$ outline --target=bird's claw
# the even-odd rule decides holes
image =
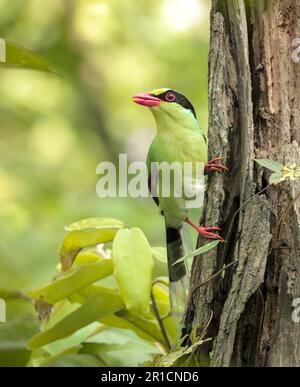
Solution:
[[[222,173],[222,171],[229,171],[229,169],[225,166],[218,162],[218,161],[223,160],[223,157],[215,157],[206,164],[205,168],[205,172],[206,174],[212,171],[217,171],[218,173]]]
[[[195,230],[203,236],[210,239],[216,239],[221,241],[225,241],[222,237],[216,234],[211,232],[212,231],[219,231],[222,229],[218,227],[204,227],[195,225],[188,217],[185,221],[187,223],[192,226]]]
[[[221,230],[220,228],[216,227],[204,227],[198,226],[197,229],[198,232],[203,236],[209,239],[214,239],[224,241],[224,239],[220,236],[214,233],[210,232],[211,231],[217,230]]]

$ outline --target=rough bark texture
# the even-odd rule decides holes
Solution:
[[[199,335],[206,329],[205,337],[213,337],[211,341],[200,347],[194,355],[199,362],[208,362],[214,366],[300,366],[300,324],[292,321],[293,299],[300,297],[300,200],[296,200],[300,187],[298,182],[283,182],[248,200],[268,184],[269,173],[254,162],[254,158],[264,158],[277,160],[283,163],[294,162],[300,164],[300,63],[295,55],[293,40],[300,37],[300,0],[213,0],[211,15],[211,42],[209,72],[209,132],[210,156],[222,155],[231,171],[227,174],[210,176],[203,222],[207,226],[220,225],[228,243],[219,245],[218,251],[212,251],[194,260],[189,301],[185,319],[187,329],[196,328]],[[208,282],[204,283],[226,264],[238,261],[225,271],[224,277],[220,275]],[[235,212],[242,207],[234,218]]]

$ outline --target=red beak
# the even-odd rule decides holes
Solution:
[[[134,102],[141,105],[150,107],[159,106],[162,101],[158,98],[154,96],[149,93],[139,93],[132,97],[133,101]]]

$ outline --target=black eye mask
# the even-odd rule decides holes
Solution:
[[[155,96],[156,97],[166,102],[172,103],[176,103],[180,105],[184,108],[190,110],[193,114],[196,119],[196,115],[195,110],[193,106],[187,98],[182,94],[174,90],[167,90],[167,91]]]

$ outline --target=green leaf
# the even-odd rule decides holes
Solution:
[[[178,363],[179,360],[183,357],[188,355],[189,354],[199,346],[206,342],[212,340],[209,338],[205,340],[203,340],[199,339],[198,341],[189,346],[181,347],[175,349],[170,352],[166,355],[162,356],[157,356],[157,357],[151,365],[152,366],[165,367],[180,366],[184,366]]]
[[[205,253],[216,247],[219,244],[220,240],[215,240],[189,253],[175,262],[174,265],[179,262],[181,262],[185,260]]]
[[[272,160],[266,159],[255,159],[256,162],[260,165],[272,171],[276,172],[280,172],[282,168],[283,165],[280,162]]]
[[[26,341],[35,334],[38,330],[38,322],[36,317],[31,315],[27,315],[20,318],[10,321],[6,323],[0,324],[0,367],[9,366],[25,366],[30,358],[31,352],[26,345]]]
[[[106,277],[113,273],[113,264],[111,259],[99,259],[101,260],[93,264],[85,265],[77,267],[70,272],[61,277],[50,284],[36,290],[32,294],[33,299],[41,299],[47,303],[52,304],[69,296],[86,287],[96,281]]]
[[[66,230],[69,231],[65,236],[62,244],[60,248],[60,255],[63,257],[69,254],[73,251],[78,251],[83,248],[90,246],[94,246],[98,244],[108,242],[113,240],[118,230],[124,227],[124,223],[116,219],[106,218],[91,218],[87,219],[84,219],[71,224],[71,225],[65,227]]]
[[[166,263],[167,263],[167,251],[165,247],[151,247],[151,251],[154,259],[155,259],[161,262]]]
[[[270,177],[269,180],[269,184],[275,184],[275,185],[279,183],[284,180],[284,177],[281,172],[275,172],[277,173],[273,173]]]
[[[159,283],[163,285],[168,288],[169,288],[169,277],[167,276],[159,276],[161,277],[157,277],[154,282],[154,284],[157,283]]]
[[[152,291],[158,310],[160,316],[163,320],[163,324],[170,340],[172,342],[175,340],[177,331],[176,332],[176,327],[173,319],[171,315],[170,303],[169,292],[169,287],[164,284],[160,282],[158,282],[153,285]]]
[[[94,263],[98,261],[102,258],[111,258],[111,256],[110,252],[106,249],[104,249],[103,244],[98,244],[96,248],[94,247],[90,248],[86,248],[82,250],[77,254],[75,259],[74,262],[76,265],[84,265]]]
[[[80,293],[85,299],[87,299],[91,296],[101,293],[101,294],[116,295],[120,295],[120,293],[118,289],[114,289],[101,286],[94,284],[93,284],[81,290]]]
[[[51,328],[68,315],[79,308],[81,306],[76,304],[72,303],[67,299],[60,301],[53,306],[53,311],[52,309],[51,317],[49,320],[43,321],[42,326],[42,330],[47,330]]]
[[[119,231],[114,240],[112,248],[114,268],[114,273],[120,288],[126,306],[129,310],[141,315],[147,315],[150,311],[150,302],[153,262],[151,250],[148,242],[142,231],[138,228],[124,229]]]
[[[128,342],[124,344],[97,343],[89,342],[88,343],[84,343],[82,344],[82,348],[80,349],[79,354],[99,354],[114,351],[132,350],[136,349],[136,345],[137,344]]]
[[[88,248],[90,249],[80,251],[76,256],[75,261],[74,259],[74,264],[79,265],[85,265],[95,263],[101,259],[101,257],[94,248]]]
[[[163,345],[165,345],[165,343],[164,339],[157,322],[156,318],[152,315],[151,314],[151,319],[142,317],[130,312],[126,311],[127,310],[123,310],[119,312],[118,311],[118,316],[126,320],[130,323],[134,325],[138,328],[142,330],[152,337],[155,341],[159,342]],[[100,321],[104,323],[103,319]]]
[[[107,315],[109,315],[123,308],[124,306],[121,296],[97,294],[90,297],[85,304],[64,318],[48,330],[39,333],[28,342],[28,348],[34,349],[45,345],[70,335],[76,331],[98,320]]]
[[[157,277],[163,276],[167,276],[168,274],[167,256],[167,252],[165,247],[151,247],[151,250],[154,261],[153,276],[154,281]]]
[[[170,309],[169,288],[161,283],[155,283],[153,286],[152,290],[155,301],[160,315],[162,317],[166,316],[171,311]]]
[[[100,325],[101,323],[95,322],[75,332],[71,335],[63,339],[55,341],[43,347],[44,350],[53,356],[54,356],[76,347],[80,348],[80,344],[84,341],[91,335],[95,332],[95,331]]]
[[[49,359],[46,359],[45,363],[41,365],[43,366],[58,367],[97,367],[97,368],[104,365],[99,358],[96,357],[92,355],[83,354],[79,354],[73,353],[75,354],[65,354],[54,356]]]
[[[2,55],[0,55],[0,67],[13,67],[33,69],[51,73],[55,74],[54,70],[48,62],[42,57],[14,43],[4,41],[4,39],[0,39],[0,51]]]
[[[123,314],[122,317],[115,315],[106,316],[99,321],[108,326],[123,329],[129,330],[133,332],[141,338],[150,342],[158,342],[165,343],[162,335],[158,328],[157,324],[152,321],[147,321],[146,324],[143,320],[136,318],[128,317],[128,314]]]
[[[90,230],[108,228],[124,228],[124,224],[122,221],[112,218],[92,217],[94,218],[88,218],[77,221],[69,225],[65,226],[65,230],[68,231],[75,231]]]
[[[104,351],[113,352],[112,357],[118,357],[124,355],[124,358],[126,358],[125,362],[132,365],[137,363],[141,361],[141,356],[148,354],[152,354],[162,352],[162,348],[157,342],[153,342],[143,340],[136,336],[134,332],[127,330],[122,330],[110,327],[110,328],[103,331],[95,334],[87,339],[83,345],[84,348],[86,343],[96,344],[100,344],[101,346],[98,353],[95,351],[99,350],[94,345],[90,347],[88,346],[84,352],[95,352],[95,354],[101,355]],[[135,357],[137,354],[137,361],[131,358],[131,355]],[[114,349],[114,345],[117,345],[119,348]],[[119,350],[123,351],[120,355]],[[106,360],[111,357],[105,357]],[[102,344],[105,346],[102,349]],[[106,349],[106,344],[109,344]],[[127,359],[131,359],[129,362]],[[120,366],[123,363],[119,363]]]

